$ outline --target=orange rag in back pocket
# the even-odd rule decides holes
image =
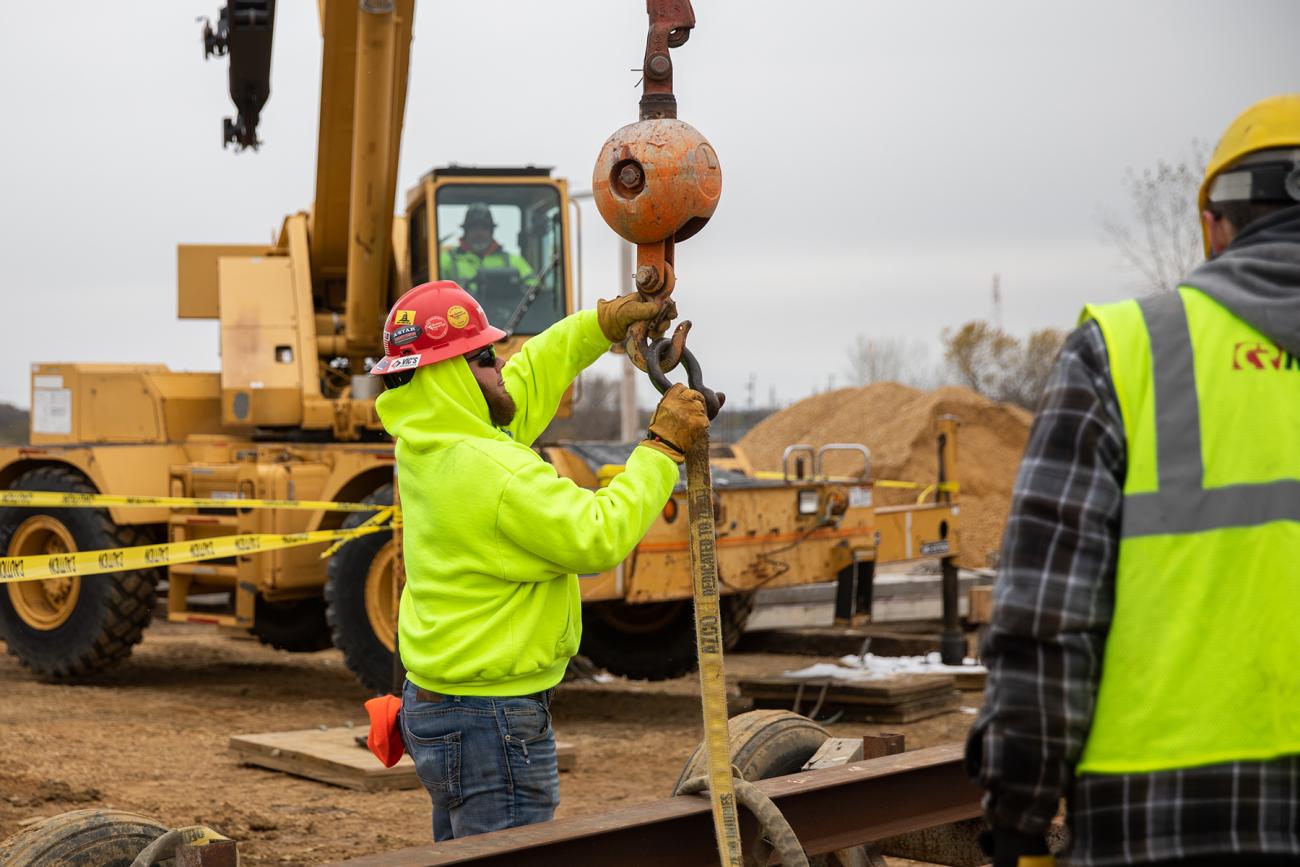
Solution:
[[[392,695],[384,695],[366,701],[364,705],[370,719],[370,727],[366,745],[385,767],[393,767],[405,753],[404,746],[400,730],[399,715],[402,703],[400,698]]]

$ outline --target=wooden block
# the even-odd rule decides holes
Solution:
[[[866,735],[862,737],[863,751],[863,758],[877,758],[904,752],[905,735],[900,733],[887,733],[883,732],[876,735]]]
[[[981,668],[976,670],[953,672],[954,681],[957,689],[965,691],[979,691],[984,689],[987,676],[987,671]]]
[[[830,767],[835,767],[862,759],[864,746],[862,738],[832,738],[827,739],[808,761],[803,765],[802,770],[811,770]]]
[[[993,603],[993,589],[991,585],[969,587],[968,594],[968,622],[975,624],[986,624],[991,622]]]
[[[847,706],[847,710],[849,718],[870,722],[885,723],[910,723],[956,710],[961,704],[961,694],[954,690],[946,696],[926,699],[890,707]]]
[[[420,788],[420,784],[410,755],[404,755],[393,768],[385,768],[363,745],[369,727],[362,726],[352,728],[342,727],[231,736],[229,750],[243,763],[285,772],[310,779],[352,789],[371,791]],[[561,772],[572,770],[576,764],[576,749],[569,743],[557,742],[557,764]]]
[[[931,696],[892,705],[870,705],[840,700],[829,695],[817,711],[817,718],[827,718],[840,711],[844,720],[893,724],[914,722],[955,710],[961,705],[961,693],[950,689],[945,695]],[[787,697],[773,698],[755,697],[755,708],[773,708],[790,709],[791,705]],[[811,711],[813,705],[807,704],[805,711]]]

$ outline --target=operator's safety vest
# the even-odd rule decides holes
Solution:
[[[442,254],[446,256],[451,270],[445,271],[440,267],[440,278],[454,281],[464,286],[475,279],[480,268],[513,268],[522,278],[531,274],[531,268],[523,257],[509,253],[499,245],[497,249],[482,256],[474,252],[453,248],[443,250]]]
[[[1104,336],[1128,445],[1113,619],[1106,645],[1095,713],[1078,772],[1099,774],[1138,773],[1236,761],[1264,760],[1300,752],[1300,434],[1300,361],[1206,294],[1185,285],[1174,293],[1086,308],[1082,317],[1096,319]]]

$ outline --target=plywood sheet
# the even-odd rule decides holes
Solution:
[[[420,784],[411,756],[405,755],[393,768],[386,768],[363,746],[369,727],[359,726],[239,735],[230,737],[229,750],[243,763],[268,768],[343,787],[367,791],[419,788]],[[576,749],[570,744],[557,741],[557,757],[560,772],[571,770],[576,765]]]

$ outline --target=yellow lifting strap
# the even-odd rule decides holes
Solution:
[[[726,685],[723,662],[723,641],[716,553],[716,535],[709,455],[709,437],[706,429],[686,455],[689,530],[693,585],[695,628],[704,723],[704,742],[708,783],[716,837],[722,862],[727,867],[743,867],[737,804],[733,785],[727,713]]]

